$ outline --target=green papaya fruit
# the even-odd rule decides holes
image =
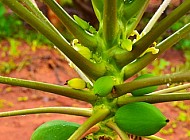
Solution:
[[[151,86],[147,87],[138,89],[132,91],[131,94],[134,96],[141,96],[147,94],[148,94],[157,90],[158,86]],[[153,77],[155,75],[151,74],[144,74],[140,76],[135,79],[136,80],[142,79],[145,78]]]
[[[147,136],[155,134],[157,132],[169,122],[169,121],[160,111],[160,110],[151,104],[143,102],[133,102],[135,103],[130,103],[123,106],[119,108],[116,112],[115,117],[115,121],[119,128],[128,133],[139,136]]]
[[[104,97],[105,96],[111,92],[114,85],[114,81],[112,77],[110,76],[105,76],[101,77],[95,81],[93,88],[94,93],[100,96],[100,97]]]
[[[75,89],[84,89],[86,87],[86,83],[83,79],[79,78],[74,78],[68,81],[67,82],[68,86],[69,86]]]
[[[72,122],[68,122],[61,120],[52,120],[54,121],[50,121],[43,124],[36,129],[33,133],[30,140],[68,140],[69,137],[77,130],[80,125]]]

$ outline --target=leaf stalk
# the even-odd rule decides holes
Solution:
[[[65,114],[74,115],[88,117],[92,115],[92,110],[87,108],[83,108],[69,107],[44,107],[42,108],[35,108],[29,109],[17,110],[4,112],[0,112],[0,117],[6,117],[15,116],[22,115],[35,114],[50,113],[54,113]]]

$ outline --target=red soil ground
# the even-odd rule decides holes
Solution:
[[[15,57],[14,60],[18,64],[24,60],[30,64],[20,70],[16,69],[6,76],[15,77],[25,79],[35,80],[57,84],[63,85],[70,78],[78,76],[67,64],[63,57],[61,57],[59,53],[50,48],[44,47],[43,46],[39,48],[35,51],[32,51],[26,44],[22,43],[19,48],[22,52],[19,57]],[[36,107],[55,106],[65,106],[86,107],[90,107],[90,105],[86,103],[76,100],[35,90],[28,89],[20,87],[16,87],[0,84],[0,111],[16,110]],[[0,118],[0,140],[29,140],[32,133],[38,126],[47,121],[57,119],[61,119],[80,123],[84,122],[85,118],[83,117],[55,114],[41,114],[39,115],[32,115],[20,116],[12,117]],[[175,107],[173,103],[162,103],[157,105],[161,110],[170,120],[168,126],[163,129],[162,133],[158,133],[157,135],[161,136],[167,140],[186,140],[190,139],[190,101],[185,101],[185,102],[176,102]],[[171,61],[171,65],[182,64],[184,61],[183,55],[179,51],[171,50],[162,56]],[[28,97],[28,101],[18,101],[18,97]],[[7,60],[7,57],[0,58],[0,62]],[[0,53],[2,52],[2,48],[0,48]],[[180,108],[180,103],[183,105]],[[184,110],[183,111],[183,107],[186,107]],[[175,55],[175,58],[171,57]]]

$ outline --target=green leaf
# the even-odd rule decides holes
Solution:
[[[88,30],[90,27],[89,23],[87,23],[87,22],[76,15],[73,16],[75,20],[78,24],[79,26],[85,30]]]
[[[103,15],[103,10],[104,4],[103,0],[92,0],[92,2],[93,8],[97,18],[99,21],[100,23],[102,21]]]

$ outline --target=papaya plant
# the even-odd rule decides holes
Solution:
[[[58,113],[82,116],[88,117],[86,121],[81,125],[61,120],[47,122],[35,130],[30,140],[64,140],[93,139],[113,139],[129,140],[131,135],[157,140],[163,139],[153,135],[168,123],[169,119],[164,116],[159,109],[154,106],[155,103],[185,100],[190,100],[190,93],[186,91],[182,92],[178,92],[179,90],[189,88],[189,84],[185,84],[190,81],[190,71],[186,70],[181,72],[164,75],[156,76],[149,74],[141,76],[134,80],[129,79],[135,76],[144,68],[161,54],[171,47],[187,35],[190,31],[190,23],[186,24],[170,36],[158,43],[157,39],[179,19],[187,13],[190,9],[190,1],[186,0],[158,23],[157,20],[169,4],[171,0],[165,0],[145,28],[140,34],[135,30],[149,4],[149,0],[91,0],[93,8],[99,22],[98,30],[76,15],[72,17],[54,0],[43,0],[52,10],[75,39],[70,42],[51,24],[38,8],[34,1],[28,0],[1,0],[2,3],[6,5],[27,22],[46,37],[54,44],[56,49],[63,55],[69,63],[79,74],[81,78],[68,79],[67,85],[62,86],[53,84],[1,76],[0,77],[0,83],[40,90],[76,99],[90,103],[93,108],[59,107],[47,107],[1,112],[0,117],[4,117],[40,113]],[[157,91],[157,86],[167,84],[178,83],[185,83],[181,85]]]

